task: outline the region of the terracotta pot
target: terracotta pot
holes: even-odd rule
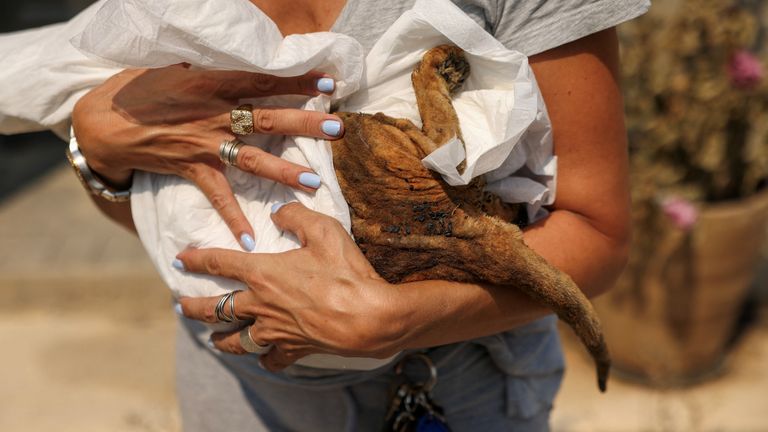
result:
[[[693,229],[686,232],[668,225],[658,237],[656,249],[645,263],[642,272],[627,270],[615,289],[594,301],[602,321],[617,374],[631,376],[652,384],[663,386],[689,384],[718,372],[726,353],[726,347],[746,296],[755,277],[762,246],[765,240],[768,217],[768,189],[743,201],[705,205],[700,210],[699,218]],[[636,231],[635,237],[649,234]]]

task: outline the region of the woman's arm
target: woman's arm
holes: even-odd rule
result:
[[[403,349],[434,346],[505,331],[550,313],[513,288],[430,280],[391,286],[378,277],[337,222],[292,203],[272,216],[277,225],[298,235],[305,247],[288,253],[273,255],[252,255],[220,250],[187,250],[179,255],[187,270],[238,278],[252,287],[238,296],[239,316],[258,317],[251,333],[258,343],[272,343],[277,347],[261,359],[267,368],[277,370],[312,352],[385,357]],[[555,151],[558,156],[558,195],[549,217],[525,230],[525,242],[548,261],[570,275],[588,296],[595,296],[611,287],[625,264],[629,238],[629,204],[627,148],[618,78],[618,50],[615,30],[607,30],[533,57],[531,62],[548,107],[554,130]],[[217,298],[181,299],[185,316],[211,322],[216,321],[212,314]],[[243,353],[236,333],[213,335],[214,344],[223,351]]]
[[[90,194],[91,199],[99,210],[107,217],[116,223],[136,235],[136,229],[132,217],[130,201],[124,202],[111,202],[99,196]]]
[[[554,129],[555,152],[558,156],[558,173],[557,196],[552,216],[542,224],[535,226],[525,233],[526,242],[556,266],[571,275],[589,297],[598,295],[611,287],[626,263],[630,238],[630,207],[628,149],[622,97],[620,87],[618,45],[615,29],[610,29],[533,57],[531,62],[547,105]]]

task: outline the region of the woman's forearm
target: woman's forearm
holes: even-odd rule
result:
[[[136,230],[132,217],[130,201],[121,203],[111,202],[99,197],[92,195],[90,195],[94,203],[101,212],[110,219],[135,234]]]

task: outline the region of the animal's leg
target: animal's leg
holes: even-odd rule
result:
[[[469,65],[461,49],[452,45],[441,45],[430,50],[423,56],[422,60],[412,73],[412,81],[423,126],[423,133],[435,144],[433,149],[425,149],[427,154],[449,141],[455,137],[463,141],[457,115],[451,101],[451,93],[459,89],[468,75],[470,70]]]
[[[422,132],[422,130],[416,127],[410,120],[390,117],[382,113],[378,113],[373,117],[379,122],[393,126],[398,128],[405,133],[416,146],[419,151],[417,155],[419,159],[422,159],[439,147],[438,145]]]

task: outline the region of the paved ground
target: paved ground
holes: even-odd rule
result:
[[[0,431],[179,431],[173,386],[173,321],[168,294],[134,238],[102,219],[84,196],[72,174],[64,166],[0,204],[0,347]],[[592,367],[581,348],[565,333],[569,369],[552,418],[554,431],[767,431],[766,400],[768,396],[768,312],[764,310],[757,324],[752,326],[730,357],[725,374],[705,384],[683,390],[654,390],[613,379],[608,394],[600,396],[595,387]]]
[[[170,296],[147,259],[137,239],[100,216],[67,166],[63,166],[18,192],[0,205],[0,347],[0,431],[178,431],[173,382],[173,342],[174,323],[170,306]]]
[[[608,393],[600,395],[595,387],[592,363],[576,340],[570,336],[569,329],[564,332],[568,368],[562,390],[556,401],[552,424],[554,432],[637,432],[641,431],[668,432],[768,432],[768,417],[766,413],[768,391],[768,308],[762,312],[762,318],[741,340],[729,357],[722,375],[706,382],[689,388],[668,390],[651,389],[614,378],[610,381]]]

